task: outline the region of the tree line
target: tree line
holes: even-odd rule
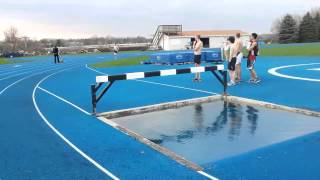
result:
[[[302,16],[288,14],[279,20],[274,24],[273,29],[274,32],[277,36],[279,43],[301,43],[320,42],[320,9],[308,12],[304,15],[301,17]]]
[[[19,35],[17,28],[12,26],[3,32],[4,34],[4,40],[0,42],[0,54],[10,53],[14,53],[22,51],[26,53],[34,53],[39,54],[46,53],[45,48],[50,48],[56,45],[60,47],[72,47],[76,46],[97,45],[123,44],[130,43],[148,43],[152,40],[141,36],[133,37],[117,37],[109,36],[103,37],[93,36],[89,38],[77,39],[44,39],[38,40],[32,39],[26,36]]]

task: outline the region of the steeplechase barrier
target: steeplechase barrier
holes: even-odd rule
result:
[[[213,66],[197,67],[192,67],[181,69],[172,69],[162,70],[147,72],[143,72],[127,73],[116,75],[111,75],[97,76],[96,79],[96,83],[91,85],[92,108],[93,114],[96,114],[96,110],[97,104],[102,98],[106,92],[110,89],[114,82],[122,80],[132,80],[152,77],[163,76],[177,75],[182,74],[195,73],[212,72],[212,73],[217,79],[221,84],[223,87],[223,93],[225,96],[227,89],[227,72],[225,69],[223,64],[218,64]]]

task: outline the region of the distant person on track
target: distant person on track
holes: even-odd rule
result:
[[[242,74],[241,71],[242,71],[241,68],[241,64],[243,57],[243,52],[242,54],[243,48],[243,43],[241,39],[241,34],[239,33],[236,34],[236,39],[234,44],[235,50],[237,53],[237,59],[236,64],[235,77],[236,83],[242,82],[240,81],[242,80],[241,75]]]
[[[116,43],[113,48],[114,53],[115,57],[117,55],[119,51],[119,48]]]
[[[201,57],[203,45],[203,43],[200,38],[200,35],[198,35],[195,37],[195,41],[193,43],[194,55],[194,59],[195,67],[200,67],[201,63]],[[196,73],[195,76],[194,81],[200,82],[201,80],[200,73]]]
[[[229,81],[228,86],[232,86],[236,85],[235,80],[235,73],[237,57],[237,51],[235,45],[235,37],[231,36],[228,39],[228,40],[230,44],[230,53],[228,61],[228,67],[230,79],[230,83]]]
[[[53,49],[53,52],[52,50],[54,57],[54,63],[57,64],[55,63],[60,63],[59,50],[57,46],[56,45]]]
[[[257,40],[258,35],[256,33],[252,33],[250,39],[249,46],[248,44],[247,50],[249,51],[247,63],[247,67],[250,72],[251,77],[249,81],[251,83],[259,83],[261,81],[258,77],[256,72],[254,68],[255,62],[256,62],[256,58],[259,54],[259,49],[258,45]]]

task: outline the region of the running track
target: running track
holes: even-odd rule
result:
[[[67,71],[83,69],[88,61],[72,57],[68,60],[66,56],[64,64],[55,65],[49,61],[36,61],[32,63],[23,64],[19,67],[13,67],[13,65],[2,66],[0,69],[1,85],[1,91],[0,95],[1,105],[0,140],[2,147],[0,150],[0,179],[109,179],[115,179],[119,178],[124,179],[153,179],[159,177],[168,177],[176,179],[206,179],[204,176],[187,168],[143,145],[97,120],[96,118],[86,114],[79,114],[77,109],[73,109],[67,104],[61,104],[58,99],[52,96],[49,103],[42,104],[37,99],[48,95],[37,88],[39,83],[52,76]],[[51,125],[53,119],[47,119],[47,114],[51,114],[54,116],[58,116],[60,124],[62,122],[67,126],[78,126],[74,129],[67,127],[69,133],[86,145],[86,150],[79,150],[75,141],[70,142],[61,134],[57,135],[58,130],[53,127],[58,124]],[[51,112],[46,112],[46,107],[53,106],[59,102],[59,108],[55,109]],[[77,119],[71,117],[76,113],[78,114]],[[79,138],[76,131],[84,136]],[[99,61],[99,57],[97,61],[92,58],[90,62]],[[92,147],[90,141],[96,141]],[[94,132],[87,127],[94,128]],[[102,147],[96,146],[98,142]],[[95,152],[89,153],[90,150]],[[71,116],[67,116],[69,112]]]
[[[0,139],[1,144],[0,155],[0,179],[143,179],[207,179],[207,177],[183,166],[110,127],[90,115],[91,110],[89,85],[94,82],[94,77],[99,74],[109,74],[169,68],[173,67],[149,66],[143,66],[116,68],[101,70],[90,69],[85,65],[107,59],[112,60],[113,56],[105,55],[90,55],[86,56],[66,56],[64,64],[55,65],[51,62],[51,58],[43,57],[34,58],[34,62],[15,65],[5,65],[0,67],[0,100],[1,104]],[[191,75],[186,75],[164,78],[154,78],[147,80],[120,82],[113,87],[98,107],[98,111],[107,111],[121,109],[211,95],[221,92],[221,89],[209,74],[204,74],[205,83],[195,84],[190,82]],[[285,79],[269,75],[266,70],[283,65],[305,63],[318,63],[320,59],[315,57],[306,59],[295,58],[280,58],[276,60],[265,61],[257,67],[263,74],[266,86],[257,86],[254,91],[246,84],[236,87],[230,88],[229,92],[236,95],[291,106],[320,111],[319,103],[319,97],[312,96],[319,90],[318,83]],[[253,179],[264,177],[261,173],[250,173],[243,170],[243,161],[247,163],[249,168],[255,168],[250,166],[255,160],[253,153],[237,158],[211,164],[203,165],[208,173],[224,179],[237,179],[243,177]],[[285,69],[280,72],[288,74],[300,71],[299,75],[317,78],[317,70],[310,74],[305,69]],[[272,148],[271,152],[282,151],[283,146],[287,148],[306,141],[304,138]],[[319,146],[309,143],[305,147],[309,146],[311,155]],[[270,153],[270,149],[257,151],[256,154]],[[294,177],[300,177],[305,173],[297,171]],[[279,165],[283,168],[288,161],[283,160]],[[317,135],[313,135],[306,140],[317,138]],[[309,168],[312,180],[316,176],[312,176],[312,168]],[[269,169],[272,172],[277,173],[277,169]],[[123,57],[138,54],[124,54]],[[290,166],[288,170],[299,168]],[[299,160],[301,155],[293,157]],[[270,162],[265,162],[266,166],[270,166]],[[269,80],[277,81],[276,85]],[[302,165],[308,165],[307,161]],[[296,152],[291,151],[295,156]],[[295,89],[291,87],[300,87]]]

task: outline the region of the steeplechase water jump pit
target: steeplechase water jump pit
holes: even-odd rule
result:
[[[100,119],[123,132],[128,134],[142,142],[174,159],[182,164],[198,171],[203,169],[202,167],[227,158],[240,156],[249,153],[258,149],[262,149],[272,145],[292,140],[296,138],[310,134],[320,130],[320,113],[252,100],[237,97],[216,95],[208,97],[155,105],[132,109],[123,110],[100,114]]]

